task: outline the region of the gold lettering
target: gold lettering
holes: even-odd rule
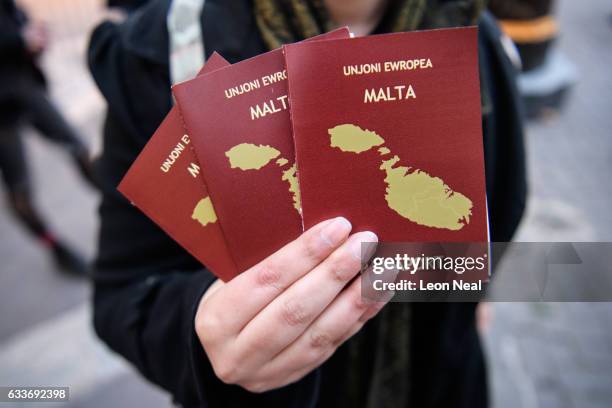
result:
[[[364,103],[372,103],[411,99],[416,99],[416,95],[412,85],[408,85],[407,89],[405,85],[398,85],[391,87],[382,87],[377,90],[375,88],[369,89],[365,89],[364,94]]]
[[[287,79],[286,70],[276,72],[272,74],[263,76],[262,78],[262,82],[264,86],[268,86],[268,85],[280,82]]]
[[[251,120],[259,119],[267,115],[280,112],[284,110],[288,109],[287,95],[283,95],[278,97],[254,106],[250,106],[250,112]]]
[[[200,166],[192,162],[191,162],[188,167],[188,171],[192,177],[197,178],[197,177],[199,174],[200,170]]]

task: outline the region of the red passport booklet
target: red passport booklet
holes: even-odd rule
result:
[[[302,202],[304,227],[308,228],[321,220],[340,215],[347,217],[357,230],[371,230],[377,233],[381,241],[456,242],[487,242],[488,234],[482,137],[476,28],[458,28],[374,36],[351,39],[289,45],[284,47],[289,83],[291,113]]]
[[[166,232],[170,236],[221,279],[226,281],[237,275],[237,270],[228,250],[195,154],[192,148],[192,139],[185,133],[178,109],[173,107],[132,165],[117,189]],[[215,53],[209,59],[198,75],[203,75],[230,65],[227,61]]]
[[[297,181],[287,93],[287,83],[282,50],[278,49],[241,62],[219,71],[175,86],[173,90],[187,130],[190,134],[227,243],[239,271],[247,269],[298,236],[302,231],[299,190]],[[348,38],[350,32],[345,27],[314,39]]]

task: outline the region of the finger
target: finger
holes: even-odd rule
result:
[[[219,279],[217,279],[205,292],[203,296],[202,295],[201,303],[207,302],[213,295],[215,293],[221,289],[225,286],[225,282]]]
[[[284,373],[276,377],[269,379],[265,377],[258,379],[254,387],[258,392],[271,390],[283,387],[296,382],[300,380],[323,363],[333,355],[333,350],[327,355],[322,357],[320,361],[298,369],[288,374]]]
[[[389,284],[396,282],[399,271],[397,268],[391,269],[387,269],[382,273],[375,273],[372,265],[370,263],[363,271],[361,275],[362,287],[362,296],[372,302],[385,301],[389,296],[389,291],[381,289],[387,288]]]
[[[337,348],[360,331],[368,320],[376,316],[384,307],[392,296],[392,293],[387,293],[385,300],[378,301],[366,308],[366,310],[352,326],[348,331],[341,336],[339,340],[335,342],[335,347],[330,347],[324,348],[315,353],[312,361],[306,363],[302,367],[295,370],[291,375],[287,376],[283,382],[277,386],[282,386],[290,384],[299,380],[321,365],[333,355]],[[262,375],[274,375],[271,368],[264,367],[262,370]],[[363,300],[367,303],[372,303],[367,299]],[[303,352],[298,352],[298,355],[304,355]],[[299,366],[299,363],[293,366]]]
[[[284,386],[298,381],[322,364],[331,357],[337,348],[361,330],[366,322],[380,312],[392,297],[393,292],[388,292],[380,297],[378,301],[373,301],[362,297],[365,306],[365,310],[346,332],[340,334],[334,346],[320,348],[326,341],[326,336],[310,336],[316,346],[313,355],[309,355],[307,348],[314,343],[306,343],[305,340],[309,338],[306,333],[267,364],[261,367],[257,375],[258,379],[257,384],[250,384],[255,388],[263,391]],[[340,295],[310,327],[309,330],[319,324],[323,327],[328,326],[330,331],[342,332],[334,322],[329,326],[324,320],[332,318],[333,310],[340,302],[347,306],[351,301],[340,300]],[[362,279],[357,278],[347,289],[342,292],[343,297],[346,293]],[[356,307],[354,311],[359,311],[362,307]],[[354,289],[360,292],[360,287]],[[341,317],[339,321],[343,321],[344,317]],[[351,313],[354,319],[355,313]],[[300,346],[306,344],[306,348]],[[292,373],[287,375],[287,371]]]
[[[225,286],[218,294],[223,296],[224,310],[220,311],[225,324],[237,331],[241,329],[263,309],[292,284],[314,268],[346,240],[352,227],[349,221],[342,217],[338,217],[318,224],[302,234],[301,236],[267,258],[230,281]]]
[[[364,317],[375,314],[386,302],[374,302],[362,297],[362,280],[359,276],[351,282],[349,286],[340,293],[334,300],[293,343],[276,355],[264,368],[272,375],[286,367],[304,367],[320,361],[330,352],[334,350],[348,338],[356,332],[366,321]]]
[[[345,243],[307,275],[295,283],[271,303],[243,329],[237,339],[237,344],[245,350],[256,349],[263,362],[273,357],[299,337],[314,320],[327,308],[343,289],[359,272],[361,265],[361,249],[364,242],[377,242],[377,238],[374,233],[366,231],[352,235]],[[372,252],[376,246],[370,245]]]
[[[252,388],[259,392],[280,388],[298,381],[322,364],[333,355],[334,350],[330,350],[326,354],[321,356],[318,360],[312,362],[305,366],[295,367],[292,372],[290,367],[283,368],[282,371],[277,371],[273,373],[268,369],[262,367],[257,374],[257,379],[250,384],[248,384],[250,388]]]
[[[313,364],[329,351],[336,348],[347,331],[353,327],[371,305],[365,302],[360,295],[361,280],[356,277],[333,301],[296,340],[271,359],[264,367],[264,372],[272,377],[290,367],[296,370]]]

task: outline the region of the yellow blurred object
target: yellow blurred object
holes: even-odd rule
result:
[[[502,20],[499,22],[502,29],[511,39],[517,43],[538,43],[546,41],[556,37],[559,31],[559,27],[557,21],[551,15],[529,20]]]

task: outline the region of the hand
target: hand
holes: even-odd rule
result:
[[[360,255],[362,242],[377,242],[377,236],[371,232],[361,232],[349,236],[352,226],[344,217],[322,222],[304,233],[298,238],[264,260],[227,283],[217,281],[207,291],[200,302],[195,319],[196,332],[217,376],[226,383],[237,384],[252,392],[262,392],[289,384],[300,379],[327,360],[342,343],[360,330],[364,323],[381,309],[391,296],[380,302],[366,301],[361,297],[361,278],[356,278],[361,268]],[[376,245],[368,245],[369,249],[364,259],[372,256]]]
[[[36,22],[28,23],[22,30],[22,36],[26,45],[28,52],[33,55],[37,55],[43,52],[47,46],[48,40],[48,34],[46,26],[44,24]]]

